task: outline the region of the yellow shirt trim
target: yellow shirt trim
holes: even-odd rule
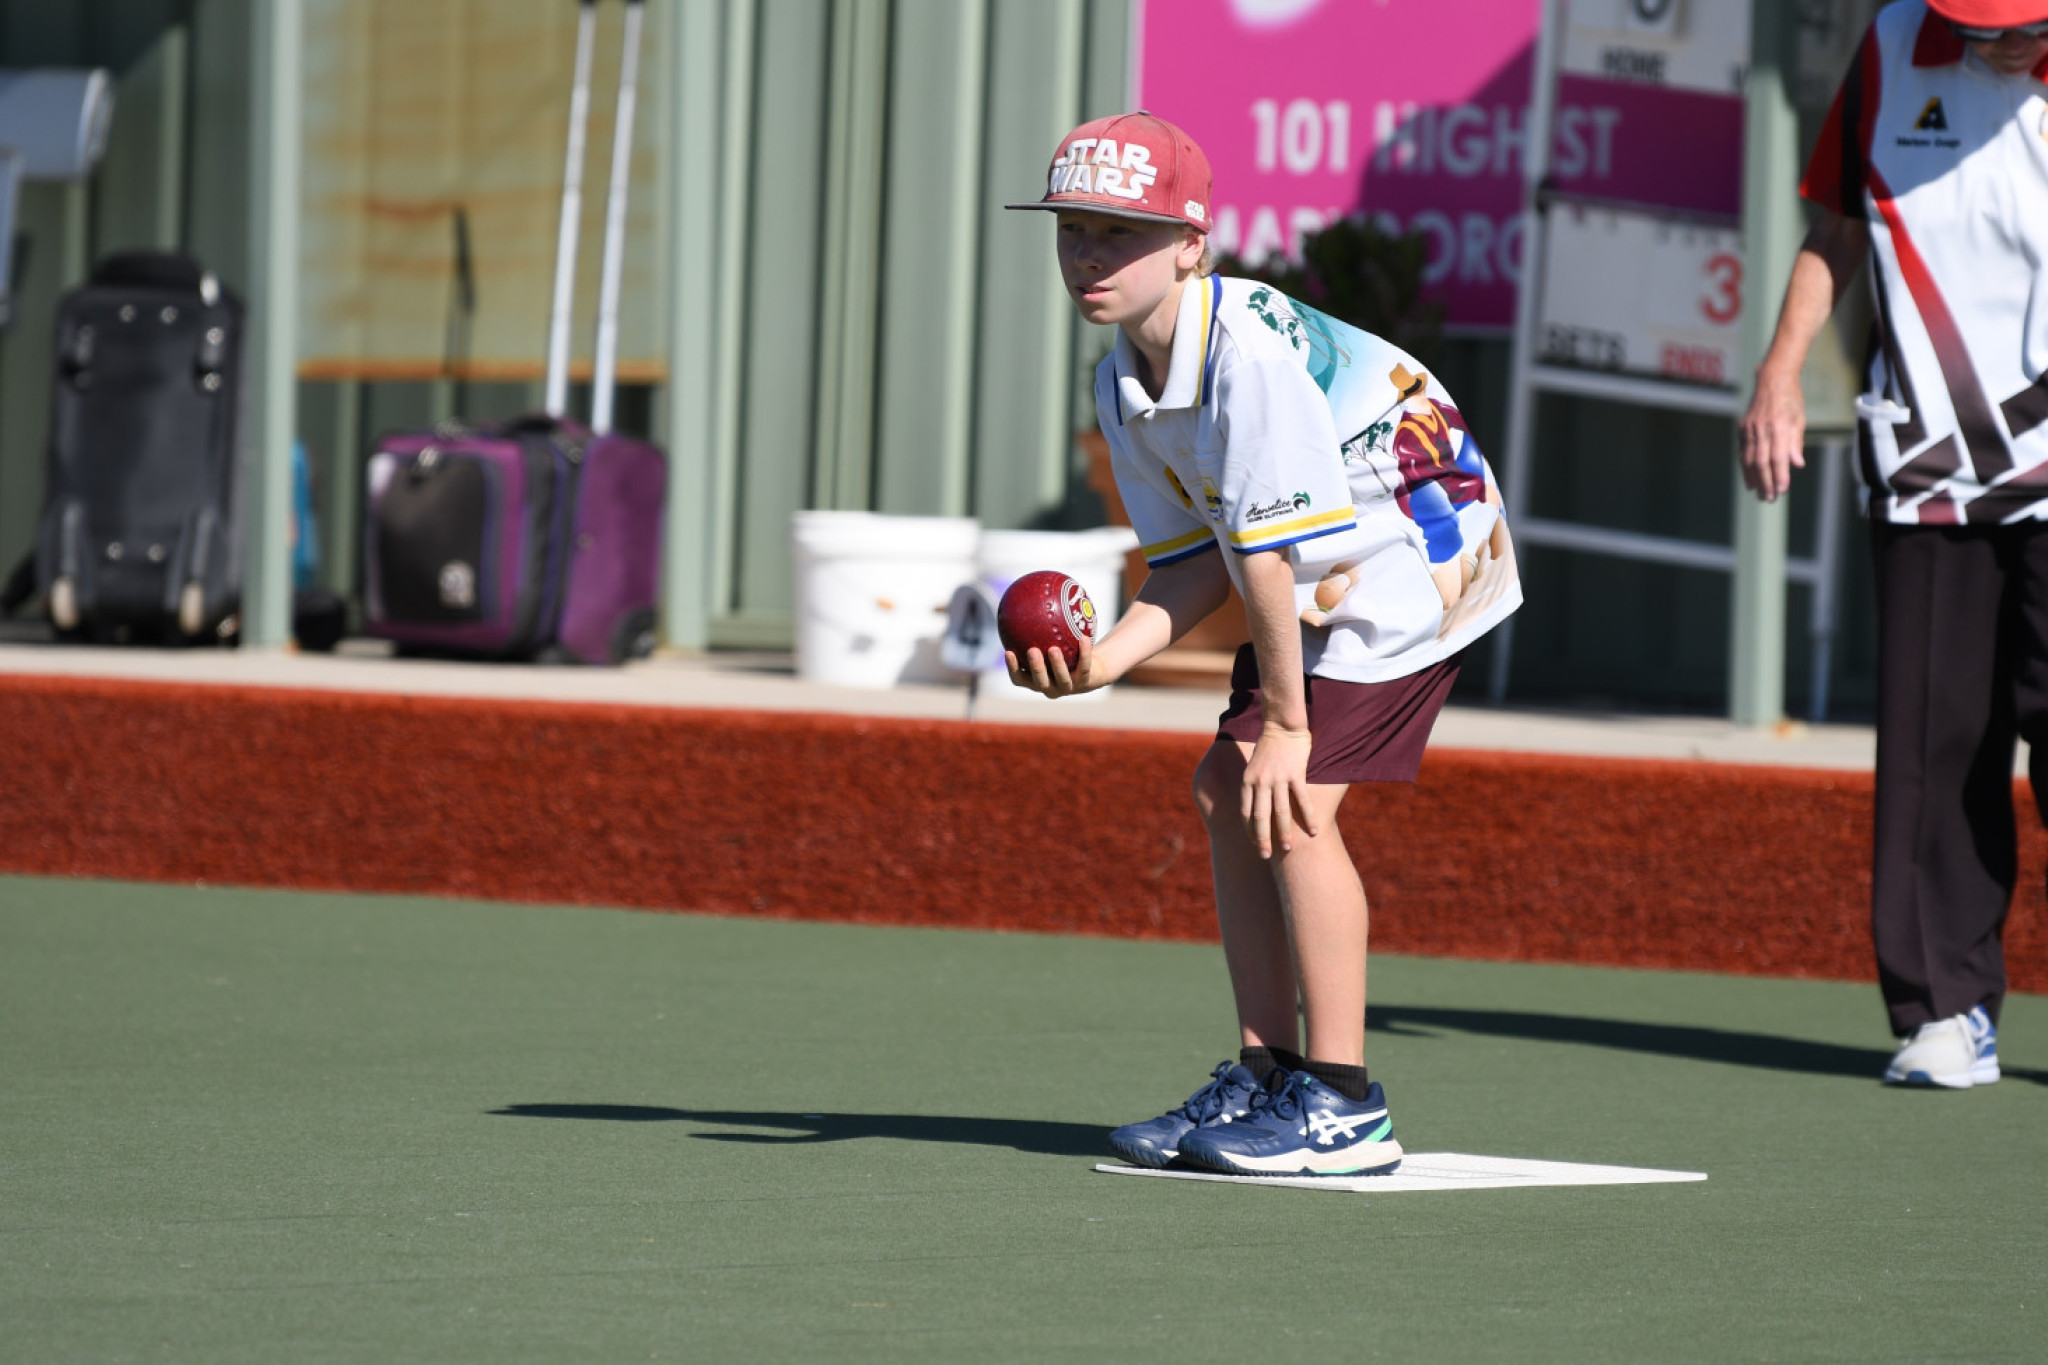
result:
[[[1204,527],[1166,541],[1144,546],[1143,552],[1148,561],[1164,555],[1171,554],[1198,543],[1212,538],[1212,533]]]
[[[1348,505],[1328,512],[1297,518],[1248,531],[1231,531],[1228,538],[1233,547],[1296,536],[1307,531],[1339,525],[1352,524],[1355,520],[1355,508]]]

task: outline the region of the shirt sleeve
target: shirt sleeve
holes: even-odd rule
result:
[[[1276,549],[1355,527],[1356,516],[1333,419],[1323,394],[1306,370],[1285,357],[1251,357],[1221,368],[1216,381],[1217,425],[1223,440],[1220,497],[1223,527],[1230,547],[1241,554]]]
[[[1119,424],[1112,381],[1097,380],[1098,419],[1111,450],[1111,467],[1118,492],[1149,567],[1156,568],[1190,558],[1217,546],[1215,534],[1198,511],[1188,490],[1183,489],[1163,464],[1142,461]]]
[[[1864,219],[1869,150],[1880,91],[1879,41],[1874,23],[1864,38],[1829,109],[1800,185],[1801,196],[1845,218]]]

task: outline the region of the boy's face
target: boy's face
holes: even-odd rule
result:
[[[1170,293],[1178,279],[1198,266],[1203,247],[1201,234],[1176,223],[1137,220],[1084,211],[1064,210],[1057,213],[1057,252],[1063,280],[1084,320],[1106,326],[1149,317]]]

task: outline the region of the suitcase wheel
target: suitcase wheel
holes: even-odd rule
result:
[[[633,611],[615,623],[608,645],[609,662],[618,664],[652,657],[658,645],[657,620],[655,612],[651,608]]]
[[[52,586],[49,598],[49,612],[52,623],[60,631],[68,632],[76,629],[80,621],[75,583],[70,577],[65,576],[57,578]]]
[[[179,594],[177,618],[180,630],[188,636],[198,636],[205,626],[205,598],[203,584],[195,580],[186,583]]]

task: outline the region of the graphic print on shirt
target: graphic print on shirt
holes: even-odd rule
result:
[[[1290,311],[1285,305],[1290,301],[1271,288],[1258,287],[1247,296],[1247,306],[1266,326],[1286,339],[1297,351],[1305,345],[1302,325],[1296,313]],[[1317,375],[1319,385],[1327,394],[1329,386],[1326,375]],[[1310,373],[1315,374],[1316,370],[1312,364]]]
[[[1239,590],[1251,555],[1279,553],[1291,563],[1296,614],[1304,624],[1303,667],[1314,675],[1370,684],[1400,677],[1454,655],[1521,604],[1521,590],[1498,488],[1454,401],[1413,356],[1384,340],[1298,303],[1266,283],[1212,276],[1182,295],[1165,383],[1152,392],[1132,379],[1139,365],[1125,336],[1097,368],[1096,405],[1124,502],[1148,564],[1157,570],[1217,549]]]
[[[1411,401],[1393,436],[1392,447],[1402,484],[1396,502],[1423,532],[1433,579],[1448,611],[1479,572],[1478,556],[1465,554],[1459,513],[1476,502],[1499,506],[1499,493],[1488,486],[1477,446],[1457,409],[1424,396]],[[1505,521],[1496,521],[1496,531],[1504,536]]]
[[[1389,367],[1381,396],[1393,404],[1341,447],[1347,466],[1364,466],[1421,532],[1430,574],[1446,613],[1456,606],[1480,575],[1484,561],[1505,559],[1509,547],[1500,494],[1488,481],[1485,461],[1463,418],[1453,405],[1428,396],[1428,376],[1397,362]],[[1353,330],[1311,307],[1260,288],[1248,297],[1255,312],[1302,351],[1317,386],[1329,395],[1352,364],[1355,347],[1345,343],[1342,332]],[[1357,565],[1339,563],[1318,583],[1313,604],[1302,611],[1304,622],[1320,625],[1357,584]],[[1470,507],[1491,524],[1482,544],[1467,548],[1463,513]]]

